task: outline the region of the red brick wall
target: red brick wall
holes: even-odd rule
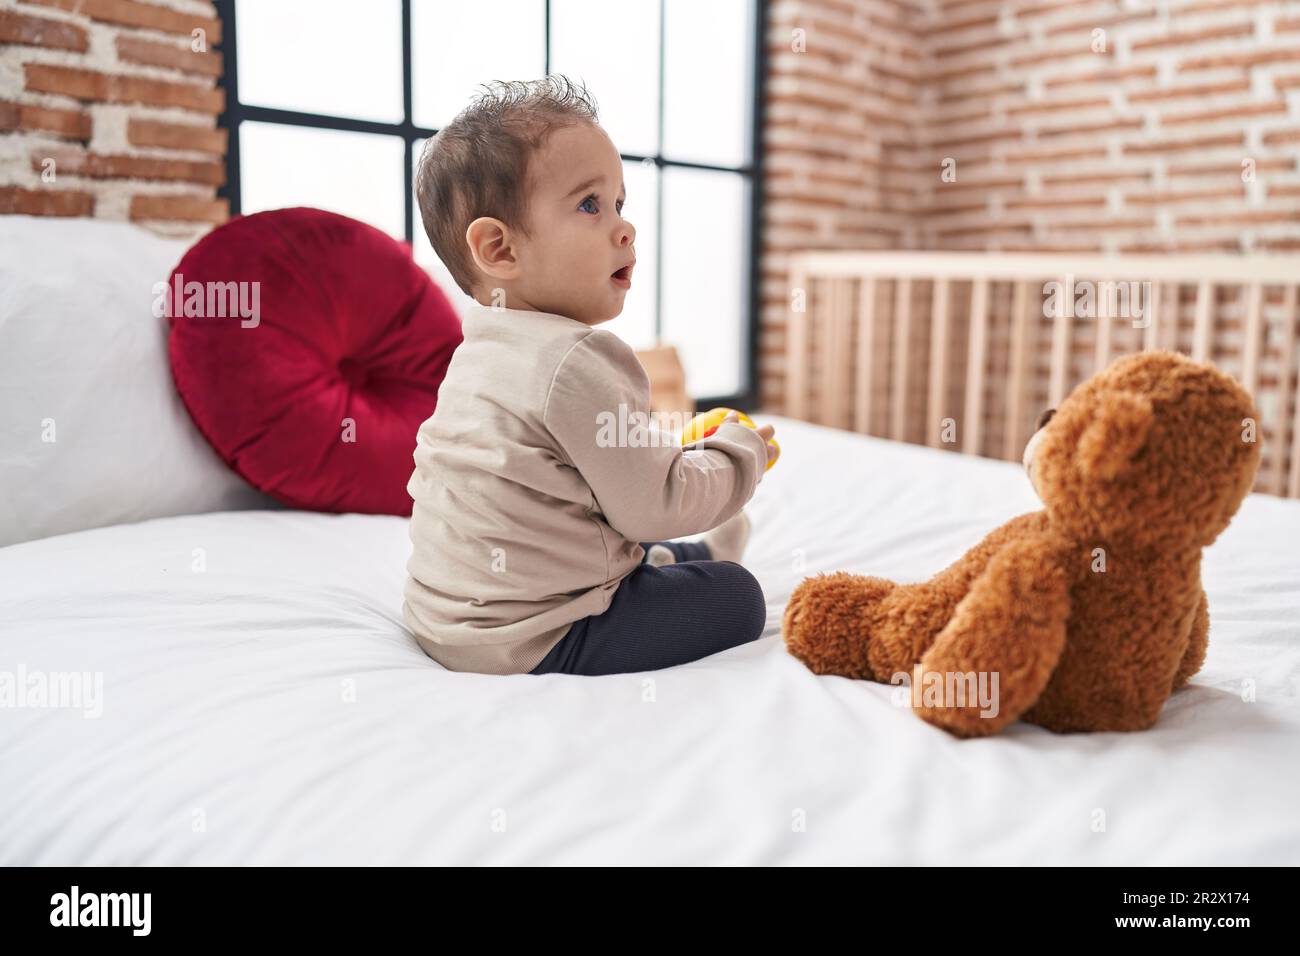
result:
[[[169,234],[193,235],[228,217],[227,203],[215,193],[225,180],[226,135],[215,123],[224,105],[224,93],[219,87],[221,25],[210,0],[0,0],[0,213],[130,219]]]
[[[772,0],[769,28],[771,121],[765,132],[768,177],[760,395],[763,406],[779,411],[784,385],[784,325],[789,306],[786,255],[803,248],[893,248],[1117,252],[1300,251],[1300,4],[1255,0],[1110,0],[1027,0]],[[955,179],[944,181],[944,160],[954,160]],[[794,49],[796,28],[805,31],[805,51]]]
[[[923,247],[1059,251],[1222,251],[1238,253],[1300,249],[1300,4],[1209,0],[1118,2],[993,3],[952,0],[928,33],[932,104],[928,125],[926,165],[950,156],[957,161],[957,182],[930,181],[930,199],[920,237]],[[1253,182],[1242,175],[1253,164]]]
[[[928,171],[923,168],[927,140],[925,94],[927,70],[925,32],[929,19],[922,3],[899,0],[770,0],[768,30],[768,121],[763,132],[766,173],[759,398],[761,406],[779,412],[784,388],[785,321],[790,306],[787,282],[788,252],[811,248],[887,249],[916,247],[928,200]]]

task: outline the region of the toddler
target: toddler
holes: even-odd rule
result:
[[[623,216],[622,161],[585,90],[559,75],[538,81],[495,83],[428,142],[419,162],[415,183],[422,220],[431,243],[461,289],[473,298],[432,415],[419,429],[408,491],[414,500],[403,614],[423,651],[450,670],[491,674],[552,673],[602,675],[659,669],[688,662],[758,638],[766,621],[765,599],[756,578],[738,563],[750,529],[743,507],[764,475],[773,428],[750,429],[731,416],[712,435],[683,448],[669,433],[650,429],[648,441],[625,441],[649,406],[649,380],[634,353],[616,334],[595,327],[621,313],[635,264],[635,229]],[[696,543],[665,540],[706,532]]]

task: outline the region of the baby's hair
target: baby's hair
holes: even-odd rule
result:
[[[425,144],[416,169],[415,189],[423,225],[433,248],[459,287],[470,296],[479,276],[464,236],[469,224],[481,216],[495,217],[528,237],[527,207],[529,159],[553,131],[583,121],[598,122],[597,106],[581,80],[576,84],[560,73],[532,81],[496,81],[479,85],[484,91]]]

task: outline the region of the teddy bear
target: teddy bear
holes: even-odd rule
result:
[[[992,735],[1019,718],[1054,732],[1135,731],[1152,727],[1170,693],[1184,687],[1205,661],[1210,616],[1200,574],[1202,551],[1224,530],[1253,485],[1260,458],[1256,409],[1249,393],[1224,371],[1174,352],[1153,350],[1118,358],[1042,415],[1022,457],[1029,481],[1045,508],[1011,519],[926,583],[903,583],[838,571],[806,578],[796,587],[783,614],[782,635],[788,651],[815,673],[906,685],[915,712],[925,721],[964,739]],[[977,691],[992,687],[993,701]]]

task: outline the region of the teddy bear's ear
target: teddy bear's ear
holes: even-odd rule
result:
[[[1084,472],[1090,476],[1107,480],[1115,478],[1126,469],[1131,459],[1144,445],[1154,417],[1153,409],[1147,397],[1133,392],[1116,392],[1105,395],[1092,420],[1081,435],[1078,450],[1078,459]]]

